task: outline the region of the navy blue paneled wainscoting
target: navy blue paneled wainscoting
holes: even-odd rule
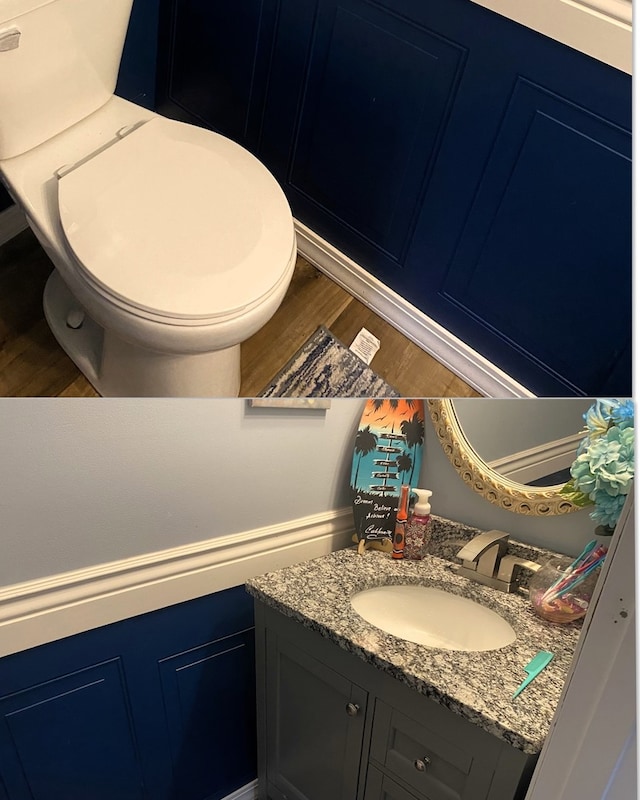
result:
[[[8,208],[12,205],[12,200],[5,188],[0,184],[0,212]],[[0,794],[0,799],[2,796]]]
[[[155,95],[158,25],[160,0],[134,0],[122,57],[116,90],[116,94],[137,104],[152,109],[155,104]]]
[[[158,108],[165,114],[210,127],[244,144],[261,158],[279,179],[298,219],[412,304],[538,395],[631,394],[631,76],[466,0],[253,0],[237,5],[218,0],[163,0],[159,52]]]
[[[255,676],[253,603],[242,587],[231,589],[134,618],[0,659],[0,800],[219,800],[256,778]]]

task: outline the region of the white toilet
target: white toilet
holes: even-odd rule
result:
[[[240,385],[240,343],[264,326],[278,308],[290,283],[297,256],[292,214],[280,186],[264,166],[245,149],[218,134],[156,115],[113,94],[133,0],[5,0],[0,6],[0,176],[56,268],[44,292],[44,313],[55,337],[99,393],[105,396],[238,396]]]

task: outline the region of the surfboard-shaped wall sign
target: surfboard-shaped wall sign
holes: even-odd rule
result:
[[[418,486],[424,443],[424,400],[402,398],[398,399],[371,399],[367,401],[356,433],[350,483],[352,496],[355,529],[359,541],[392,540],[400,496],[400,488],[404,483],[412,487]]]

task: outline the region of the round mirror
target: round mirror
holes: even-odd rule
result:
[[[593,402],[583,398],[556,400],[486,400],[476,398],[472,400],[428,400],[427,405],[434,428],[444,451],[462,479],[472,488],[490,502],[514,513],[543,516],[571,513],[580,509],[558,493],[569,477],[568,469],[575,457],[577,447],[584,434],[580,432],[583,425],[582,415]]]

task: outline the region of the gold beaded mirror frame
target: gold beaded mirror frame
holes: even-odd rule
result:
[[[551,516],[571,513],[581,509],[566,498],[559,494],[562,484],[547,486],[531,486],[513,481],[501,475],[489,466],[478,454],[470,443],[461,426],[452,400],[447,399],[427,400],[427,409],[437,436],[448,458],[464,482],[487,501],[513,513],[535,516]]]

